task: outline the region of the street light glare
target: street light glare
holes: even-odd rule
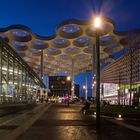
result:
[[[87,87],[84,85],[83,88],[84,89]]]
[[[118,85],[117,89],[119,90],[120,88]]]
[[[100,17],[96,17],[94,20],[94,24],[95,28],[100,28],[101,24],[101,18]]]
[[[68,75],[67,80],[70,81],[71,77],[69,76]]]

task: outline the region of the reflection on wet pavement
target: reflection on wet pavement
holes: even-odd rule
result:
[[[51,108],[42,115],[27,132],[20,137],[19,136],[19,140],[28,140],[26,139],[35,140],[39,140],[37,139],[44,140],[46,139],[55,140],[96,140],[96,137],[94,129],[95,129],[95,122],[94,118],[90,117],[85,115],[79,111],[81,107],[79,106],[72,106],[68,107],[65,105],[54,104]]]

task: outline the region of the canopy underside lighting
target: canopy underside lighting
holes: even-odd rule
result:
[[[0,37],[6,41],[9,45],[13,47],[16,51],[29,65],[36,73],[40,73],[40,64],[41,50],[43,50],[44,64],[44,75],[53,75],[61,73],[72,73],[72,60],[74,63],[74,74],[80,73],[81,71],[88,70],[92,70],[92,53],[95,49],[95,43],[96,37],[95,30],[91,21],[68,20],[63,22],[57,27],[56,31],[56,35],[50,37],[46,37],[37,35],[31,31],[28,27],[21,25],[13,25],[6,28],[0,29]],[[107,64],[114,62],[116,58],[114,54],[120,53],[130,46],[136,40],[140,40],[140,31],[134,32],[136,31],[126,32],[121,32],[117,33],[114,29],[114,24],[112,20],[107,18],[103,18],[102,27],[100,31],[100,61],[101,66]]]

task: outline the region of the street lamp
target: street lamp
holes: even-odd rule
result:
[[[67,78],[68,84],[68,107],[69,105],[69,94],[70,90],[69,89],[70,89],[69,86],[69,85],[71,78],[69,75]]]
[[[86,100],[86,86],[84,84],[83,87],[85,98]]]
[[[101,19],[100,17],[96,17],[94,20],[94,25],[96,34],[95,38],[96,36],[96,50],[95,48],[96,52],[96,132],[99,133],[100,129],[100,42],[99,38],[100,38],[99,32],[101,25]]]
[[[93,85],[90,87],[94,88],[95,84],[91,84]]]

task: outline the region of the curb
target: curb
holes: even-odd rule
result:
[[[17,136],[18,137],[25,132],[28,128],[32,126],[35,121],[41,116],[43,115],[46,110],[48,110],[51,105],[52,104],[47,104],[49,105],[44,108],[38,113],[38,112],[26,122],[14,130],[9,134],[5,136],[2,138],[0,139],[3,140],[16,140]],[[45,106],[44,104],[43,108]]]

